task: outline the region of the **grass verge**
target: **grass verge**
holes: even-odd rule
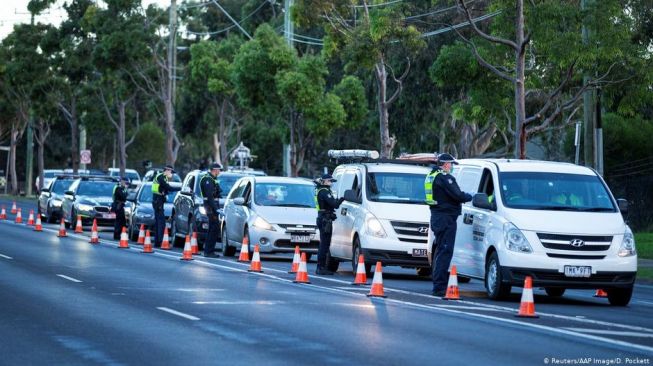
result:
[[[645,259],[653,259],[653,233],[649,232],[642,232],[638,233],[634,233],[638,257]]]
[[[637,281],[643,281],[649,283],[653,283],[653,268],[642,267],[638,267],[637,276]]]

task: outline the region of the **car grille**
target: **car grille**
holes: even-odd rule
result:
[[[394,251],[383,251],[369,250],[365,250],[366,254],[373,258],[391,261],[405,261],[409,262],[420,261],[427,262],[428,264],[428,259],[425,257],[415,257],[410,254],[404,252]]]
[[[301,250],[302,249],[318,249],[319,247],[319,241],[312,241],[309,243],[293,243],[292,244],[290,240],[282,239],[281,240],[277,240],[274,244],[274,245],[279,248],[294,249],[296,245],[297,246],[299,246]]]
[[[563,235],[559,234],[537,233],[538,238],[544,247],[548,249],[567,251],[585,252],[592,251],[605,251],[609,249],[613,238],[612,236],[598,236],[576,235]],[[585,245],[578,247],[572,246],[571,243],[575,240],[582,240]],[[587,259],[593,259],[588,257]]]
[[[110,212],[110,208],[105,206],[95,206],[94,208],[96,212],[102,213],[106,213]]]
[[[391,221],[391,224],[400,241],[404,242],[426,244],[428,240],[428,235],[429,223],[410,222],[396,221]]]
[[[526,276],[531,276],[536,281],[560,281],[581,283],[584,282],[598,282],[627,283],[633,281],[634,274],[626,273],[622,274],[606,273],[597,272],[596,274],[592,274],[589,278],[573,278],[567,277],[562,273],[554,271],[526,270],[526,271],[512,269],[512,277],[517,280],[523,281]]]
[[[316,233],[317,229],[317,225],[306,225],[286,224],[277,224],[281,227],[286,230],[287,233]]]
[[[604,259],[606,255],[573,255],[565,254],[547,253],[548,258],[549,257],[555,258],[572,259],[578,259],[593,260],[597,260]]]

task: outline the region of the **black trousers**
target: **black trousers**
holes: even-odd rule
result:
[[[122,207],[120,208],[113,209],[113,211],[116,215],[116,218],[114,224],[114,232],[113,236],[115,240],[119,240],[122,230],[122,228],[126,226],[126,220],[124,206],[120,206]]]
[[[217,213],[213,212],[212,208],[205,206],[209,221],[209,227],[204,245],[203,253],[206,255],[212,254],[215,250],[216,243],[220,234],[219,217]]]
[[[320,232],[320,242],[318,251],[317,268],[326,268],[326,256],[329,251],[332,237],[332,232],[326,233],[324,229],[326,225],[327,220],[324,219],[322,215],[318,215],[317,221],[317,225]]]
[[[456,232],[457,228],[457,215],[441,214],[432,213],[431,220],[431,229],[435,236],[433,249],[434,255],[432,276],[433,284],[433,291],[445,291],[448,285],[449,267],[453,256]]]
[[[164,210],[165,196],[161,196],[155,194],[153,198],[152,206],[153,206],[155,220],[154,233],[155,237],[154,242],[155,247],[160,247],[162,243],[165,226],[165,215]]]

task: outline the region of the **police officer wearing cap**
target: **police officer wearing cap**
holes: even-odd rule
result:
[[[127,188],[130,182],[128,178],[122,177],[113,189],[111,210],[115,215],[114,228],[114,232],[113,236],[114,240],[119,240],[122,230],[122,228],[126,226],[126,222],[125,211],[124,207],[127,200]]]
[[[336,218],[335,210],[339,207],[345,198],[336,199],[333,197],[330,188],[333,182],[337,181],[329,174],[324,174],[317,183],[315,200],[318,212],[317,225],[320,232],[320,244],[319,244],[316,275],[333,275],[334,273],[326,268],[326,257],[330,248],[332,233],[332,223]]]
[[[169,165],[166,165],[163,170],[154,177],[151,188],[153,195],[152,206],[154,211],[155,221],[155,247],[160,247],[163,239],[165,224],[164,204],[166,203],[168,192],[180,191],[180,188],[176,188],[169,185],[169,180],[175,172],[173,167]]]
[[[219,216],[218,212],[219,208],[219,199],[221,195],[221,189],[217,178],[222,170],[222,165],[218,163],[214,163],[209,166],[209,171],[200,177],[200,189],[204,207],[209,220],[209,227],[206,239],[203,248],[203,253],[204,257],[220,257],[214,252],[219,233]]]
[[[434,166],[433,170],[426,176],[425,185],[426,202],[430,208],[431,214],[430,225],[435,237],[433,248],[434,259],[432,263],[433,267],[432,277],[433,283],[433,295],[440,297],[445,295],[448,282],[449,268],[453,255],[457,225],[457,218],[461,213],[461,203],[472,201],[472,195],[461,191],[455,179],[451,174],[454,166],[459,164],[451,154],[443,153],[437,156],[438,166]]]

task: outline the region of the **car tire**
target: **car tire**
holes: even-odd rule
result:
[[[493,300],[503,300],[509,297],[511,290],[511,285],[503,283],[501,267],[498,256],[496,252],[492,252],[486,263],[485,286],[488,297]]]
[[[549,297],[560,297],[564,295],[566,289],[564,288],[551,287],[547,287],[546,286],[545,291]]]
[[[419,267],[421,268],[417,268],[416,271],[417,275],[421,277],[431,277],[432,273],[432,268],[430,267]]]
[[[630,301],[632,296],[633,290],[632,286],[628,288],[621,288],[609,289],[607,290],[609,303],[613,306],[626,306]]]
[[[327,251],[326,256],[326,266],[327,270],[334,272],[337,272],[340,262],[338,259],[334,258],[331,256],[330,251]],[[308,253],[307,255],[307,262],[308,260]]]
[[[172,246],[174,247],[182,245],[182,241],[177,235],[177,230],[176,221],[174,218],[175,216],[174,211],[171,215],[170,224],[171,225],[170,232],[170,237],[172,241]]]
[[[130,240],[133,241],[137,241],[138,239],[138,235],[139,229],[137,229],[133,226],[136,224],[130,222],[128,234]]]
[[[358,237],[357,236],[354,240],[352,248],[352,260],[351,258],[352,265],[352,269],[353,273],[357,273],[358,262],[358,258],[361,253],[361,248],[360,241]],[[364,265],[366,274],[369,275],[371,274],[371,270],[372,264],[366,262]]]
[[[195,216],[191,216],[189,219],[189,234],[192,238],[193,233],[198,231],[197,230],[197,224],[195,218]],[[197,242],[198,250],[201,251],[203,250],[203,241],[200,241],[199,236],[198,234],[197,237]]]
[[[67,222],[65,223],[65,227],[68,229],[72,229],[74,225],[73,223],[75,219],[74,218],[76,217],[75,212],[72,208],[71,211],[69,222]]]
[[[223,226],[222,233],[222,247],[223,255],[226,256],[232,257],[235,255],[236,249],[236,248],[229,245],[228,242],[227,232],[226,227],[226,222]]]
[[[56,218],[54,216],[52,212],[52,209],[48,203],[46,210],[44,221],[45,221],[48,223],[52,224],[56,222]]]

